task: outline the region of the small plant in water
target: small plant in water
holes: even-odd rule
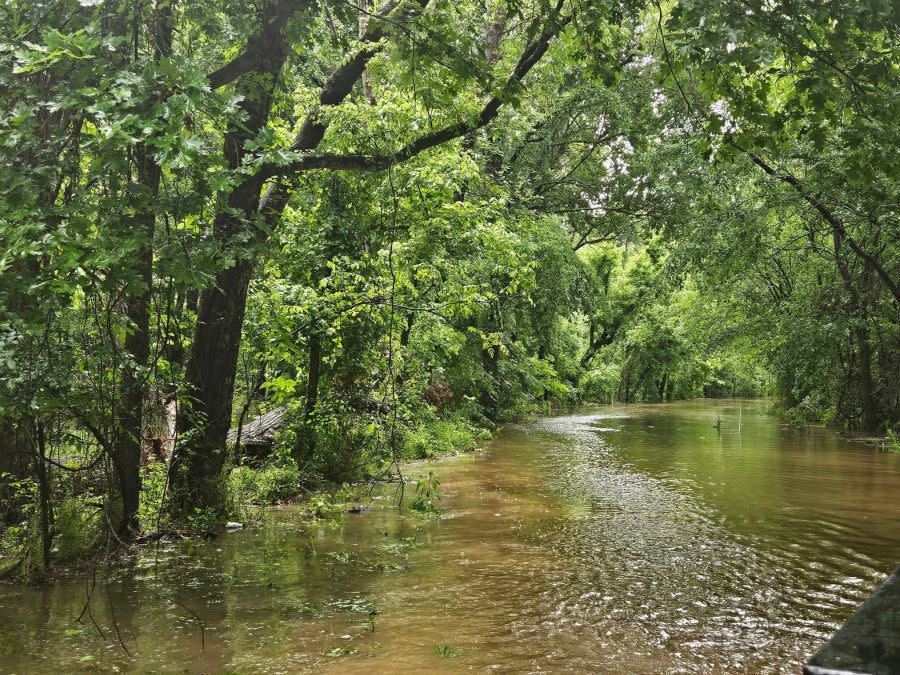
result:
[[[440,500],[440,483],[436,473],[430,469],[428,476],[422,479],[417,482],[416,493],[410,505],[410,510],[423,515],[435,515],[440,514],[436,502]]]
[[[900,432],[895,431],[891,429],[887,429],[887,435],[889,442],[887,449],[891,452],[896,453],[900,453]]]
[[[318,519],[337,521],[343,516],[343,510],[339,495],[322,492],[312,495],[306,502],[304,509],[307,513]]]
[[[442,643],[434,646],[434,653],[438,656],[444,658],[456,658],[461,656],[461,651],[458,649],[446,644]]]
[[[214,532],[218,526],[222,524],[223,518],[212,509],[207,509],[195,508],[194,513],[187,516],[186,521],[189,529],[194,532],[206,534]]]

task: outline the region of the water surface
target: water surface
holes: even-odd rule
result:
[[[304,523],[293,508],[271,510],[267,524],[207,542],[171,543],[145,553],[133,568],[98,571],[95,577],[68,580],[46,588],[0,586],[0,672],[70,672],[293,673],[313,670],[338,673],[451,671],[660,673],[793,672],[900,561],[900,457],[845,442],[823,432],[790,430],[765,413],[759,401],[700,401],[660,405],[600,407],[508,428],[481,453],[433,463],[442,483],[441,519],[428,521],[389,508],[390,499],[377,500],[373,510],[332,521]],[[408,469],[414,475],[430,468],[422,464]],[[81,614],[91,593],[90,613]]]

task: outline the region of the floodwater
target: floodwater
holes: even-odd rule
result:
[[[789,430],[767,414],[761,401],[699,401],[659,405],[599,407],[507,428],[484,452],[407,468],[412,475],[434,467],[442,481],[441,519],[422,519],[390,508],[390,498],[375,501],[373,510],[313,524],[302,522],[293,508],[272,509],[265,524],[206,542],[182,542],[147,551],[136,565],[46,587],[0,586],[0,672],[383,673],[459,671],[637,673],[798,672],[800,665],[900,561],[900,457],[836,439],[825,432]],[[89,608],[78,622],[93,587]]]

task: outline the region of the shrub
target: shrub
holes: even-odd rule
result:
[[[900,453],[900,433],[892,429],[887,429],[887,436],[889,440],[890,445],[888,446],[890,451],[894,453]]]
[[[611,402],[618,386],[619,376],[618,367],[606,364],[584,373],[579,382],[581,400],[588,402]]]
[[[148,464],[142,471],[142,488],[139,501],[138,514],[140,528],[145,531],[154,530],[168,524],[168,513],[163,507],[163,500],[166,489],[167,473],[167,466],[165,462],[157,461]]]
[[[782,415],[793,426],[801,427],[819,423],[829,419],[830,412],[826,402],[814,400],[812,396],[806,396],[799,404],[783,411]]]
[[[412,459],[424,459],[459,452],[470,451],[476,447],[479,430],[463,421],[456,419],[448,419],[423,423],[406,433],[404,440],[403,456]]]
[[[57,547],[56,556],[58,560],[68,560],[75,559],[86,554],[97,544],[98,538],[102,530],[102,505],[93,504],[83,498],[75,497],[69,497],[64,500],[56,507],[55,518],[55,526],[57,533],[56,543]]]
[[[234,501],[239,504],[271,505],[294,498],[301,492],[302,476],[296,464],[291,459],[273,458],[256,467],[242,466],[234,468],[230,475],[230,485]]]
[[[516,397],[504,406],[498,409],[497,416],[497,422],[512,422],[526,420],[534,417],[540,411],[540,406],[537,402],[521,397]]]

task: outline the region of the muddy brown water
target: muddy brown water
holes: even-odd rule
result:
[[[77,623],[92,579],[70,579],[49,587],[0,586],[0,672],[385,673],[458,671],[659,673],[794,672],[900,560],[900,456],[841,441],[826,432],[788,430],[758,401],[696,401],[661,405],[600,407],[507,428],[480,453],[408,468],[413,475],[434,467],[442,482],[441,519],[425,520],[390,508],[390,494],[376,501],[374,510],[325,522],[304,523],[293,508],[272,509],[263,525],[206,542],[182,542],[147,551],[133,567],[98,573],[90,611]]]

